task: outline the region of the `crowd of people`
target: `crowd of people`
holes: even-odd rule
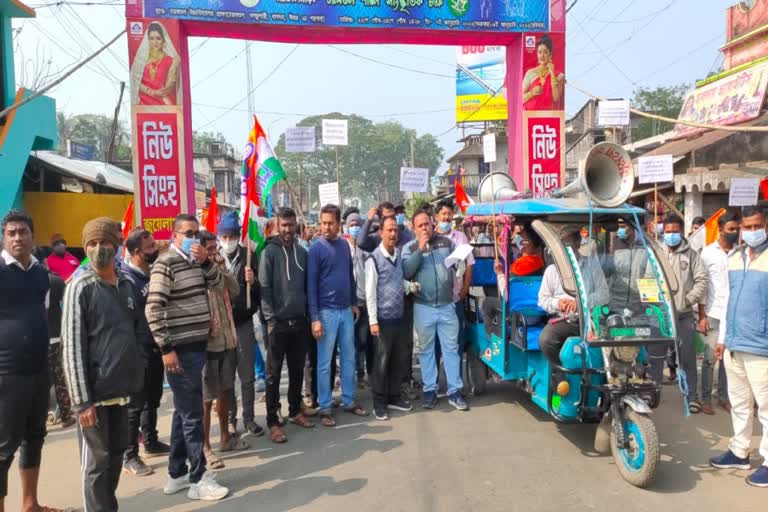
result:
[[[248,438],[241,436],[236,395],[239,390],[243,430],[255,437],[266,434],[254,416],[259,348],[257,330],[265,348],[264,375],[267,437],[276,444],[288,441],[287,422],[306,430],[314,427],[313,416],[325,427],[336,426],[336,411],[364,418],[371,413],[360,398],[359,387],[370,386],[374,418],[385,422],[392,411],[411,412],[417,382],[412,373],[415,339],[417,343],[424,410],[438,405],[438,372],[441,360],[445,372],[448,404],[461,412],[469,409],[460,367],[465,348],[464,313],[475,262],[471,253],[457,261],[447,258],[469,241],[462,230],[454,229],[454,206],[447,201],[432,208],[420,208],[407,220],[404,207],[383,203],[362,218],[358,210],[325,205],[320,212],[318,237],[310,227],[300,227],[294,210],[281,208],[269,222],[266,246],[259,255],[240,244],[241,228],[235,213],[223,215],[216,235],[202,230],[195,216],[178,215],[168,247],[163,248],[146,229],[135,229],[123,240],[121,226],[110,218],[94,218],[83,227],[82,243],[88,262],[82,266],[59,234],[51,238],[52,253],[45,259],[35,248],[33,220],[23,211],[12,210],[2,220],[3,250],[0,265],[0,415],[0,512],[4,510],[9,468],[18,449],[25,510],[57,510],[37,504],[37,489],[52,379],[62,428],[77,423],[84,502],[87,511],[117,511],[116,489],[122,472],[141,477],[153,472],[141,457],[168,456],[167,495],[186,491],[189,499],[215,501],[226,497],[230,490],[217,481],[215,470],[225,466],[217,454],[249,449]],[[678,285],[675,301],[679,339],[677,357],[692,413],[714,414],[712,399],[716,361],[720,361],[716,404],[731,413],[735,433],[725,454],[710,461],[717,468],[748,468],[754,413],[763,425],[762,464],[747,480],[753,485],[768,487],[768,261],[765,213],[754,208],[720,217],[720,239],[699,253],[687,244],[682,219],[672,214],[665,219],[659,255],[668,259]],[[543,242],[530,226],[516,226],[511,275],[543,275],[539,306],[566,321],[549,323],[542,334],[541,350],[555,364],[566,337],[579,334],[575,299],[565,292],[555,266],[545,266]],[[626,278],[603,281],[605,303],[624,293],[631,301],[631,280],[644,274],[648,256],[630,222],[619,221],[612,260]],[[169,444],[161,443],[156,424],[165,381],[171,389],[173,413]],[[667,348],[650,349],[650,377],[661,383]],[[695,341],[697,330],[706,339],[699,394]],[[282,415],[280,385],[284,360],[288,367],[287,418]],[[576,249],[585,243],[583,232],[565,232],[562,241]],[[213,412],[219,422],[219,443],[215,450],[210,438]],[[490,233],[475,231],[473,243],[493,243]]]

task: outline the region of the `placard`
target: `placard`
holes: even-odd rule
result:
[[[339,197],[339,193],[338,182],[330,182],[332,183],[320,184],[319,187],[319,200],[321,208],[326,205],[331,204],[339,206],[340,201]]]
[[[429,169],[423,168],[418,168],[402,167],[400,171],[400,192],[427,192],[429,183]]]
[[[344,146],[348,145],[348,121],[346,120],[322,119],[322,141],[324,145],[335,146]]]
[[[753,206],[757,205],[760,186],[759,178],[732,178],[731,181],[729,201],[729,206],[736,207]]]
[[[484,161],[487,163],[491,163],[497,161],[496,146],[496,137],[495,133],[491,133],[483,136],[483,143]]]
[[[628,126],[630,123],[630,100],[601,100],[598,104],[598,126]]]
[[[314,126],[310,127],[301,127],[287,128],[285,134],[285,144],[286,152],[291,153],[313,153],[316,149],[316,130]]]
[[[670,182],[674,180],[673,157],[670,153],[669,155],[642,157],[638,157],[639,179],[639,184],[651,184],[665,182]]]
[[[660,293],[658,283],[656,279],[640,278],[636,281],[641,303],[656,303],[660,302]]]

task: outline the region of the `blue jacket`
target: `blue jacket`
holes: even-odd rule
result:
[[[730,294],[728,303],[725,342],[727,348],[731,351],[748,353],[760,356],[768,357],[768,250],[768,242],[757,248],[758,257],[749,264],[749,268],[745,271],[748,255],[745,248],[730,256],[728,274]]]
[[[445,267],[445,261],[455,248],[453,243],[449,238],[434,234],[429,243],[429,251],[423,252],[419,249],[417,240],[410,241],[402,250],[403,273],[406,280],[415,281],[420,285],[420,289],[415,295],[415,303],[437,307],[453,303],[453,294],[454,270]]]

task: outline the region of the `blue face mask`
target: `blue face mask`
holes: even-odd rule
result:
[[[682,237],[680,233],[664,233],[664,241],[667,246],[672,247],[676,247],[680,245],[682,241]]]
[[[514,244],[519,248],[517,249],[522,249],[523,246],[523,242],[522,238],[520,234],[516,234],[514,238]]]
[[[439,225],[439,230],[444,233],[447,233],[451,231],[452,227],[452,226],[450,222],[440,222]]]
[[[404,214],[397,214],[396,217],[396,221],[399,227],[400,226],[404,226],[406,221],[406,215]]]
[[[618,229],[616,233],[618,238],[624,240],[626,240],[628,236],[627,229],[623,227]]]
[[[193,245],[198,244],[200,243],[198,239],[194,238],[187,238],[185,237],[182,242],[182,248],[181,248],[184,253],[188,255],[191,255],[191,249]]]
[[[760,229],[753,231],[742,231],[742,238],[747,245],[752,248],[758,247],[764,243],[768,240],[768,235],[765,229]]]
[[[352,238],[357,239],[361,231],[361,227],[359,226],[351,226],[353,227],[349,227],[348,232],[349,230],[349,234]]]

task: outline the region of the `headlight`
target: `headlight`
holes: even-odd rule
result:
[[[616,359],[622,362],[626,363],[630,363],[634,362],[638,355],[640,350],[640,346],[619,346],[617,347],[613,347],[613,354]]]

